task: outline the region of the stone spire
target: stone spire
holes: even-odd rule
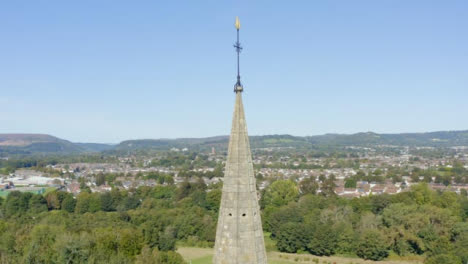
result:
[[[218,220],[217,230],[216,234],[214,264],[266,264],[267,262],[261,219],[258,202],[258,198],[249,141],[242,100],[242,89],[235,89],[236,95],[228,153],[223,184],[222,196]]]

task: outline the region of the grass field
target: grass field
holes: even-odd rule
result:
[[[359,258],[335,256],[331,257],[320,257],[307,254],[292,254],[276,252],[276,246],[274,241],[270,237],[269,233],[265,232],[264,235],[268,261],[269,264],[288,264],[297,263],[308,264],[306,263],[315,264],[369,264],[373,263],[384,264],[422,264],[424,259],[421,257],[408,257],[408,259],[402,259],[397,256],[391,256],[389,260],[381,261],[367,261]],[[177,251],[181,254],[188,263],[193,264],[212,264],[213,248],[179,247]]]
[[[368,261],[357,258],[337,257],[319,257],[308,254],[290,254],[275,252],[268,252],[268,264],[279,264],[306,263],[315,264],[317,259],[319,264],[368,264],[372,263],[387,264],[420,264],[424,262],[421,260],[390,260],[374,262],[376,261]],[[196,248],[182,247],[177,250],[189,264],[212,264],[213,249],[209,248]]]

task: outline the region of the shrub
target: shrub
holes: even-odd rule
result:
[[[455,256],[450,255],[446,254],[441,254],[439,255],[433,256],[426,259],[424,263],[427,264],[442,264],[440,263],[447,264],[462,264],[461,259]]]

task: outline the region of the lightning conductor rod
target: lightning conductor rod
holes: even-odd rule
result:
[[[234,92],[236,93],[241,92],[243,91],[243,87],[240,80],[240,61],[239,63],[240,52],[242,51],[242,47],[239,41],[239,34],[240,26],[240,22],[238,17],[236,17],[235,25],[237,32],[237,41],[234,45],[235,48],[237,53],[237,81],[234,87]]]

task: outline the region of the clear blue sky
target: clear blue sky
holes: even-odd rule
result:
[[[326,133],[352,133],[366,131],[385,133],[468,129],[468,1],[389,0],[375,1],[91,1],[19,1],[0,2],[0,133],[46,133],[77,142],[116,142],[127,139],[150,138],[200,137],[229,134],[234,100],[233,86],[235,82],[234,19],[237,14],[241,20],[241,41],[244,47],[241,57],[241,73],[245,91],[243,95],[250,135],[273,134],[314,135]]]

